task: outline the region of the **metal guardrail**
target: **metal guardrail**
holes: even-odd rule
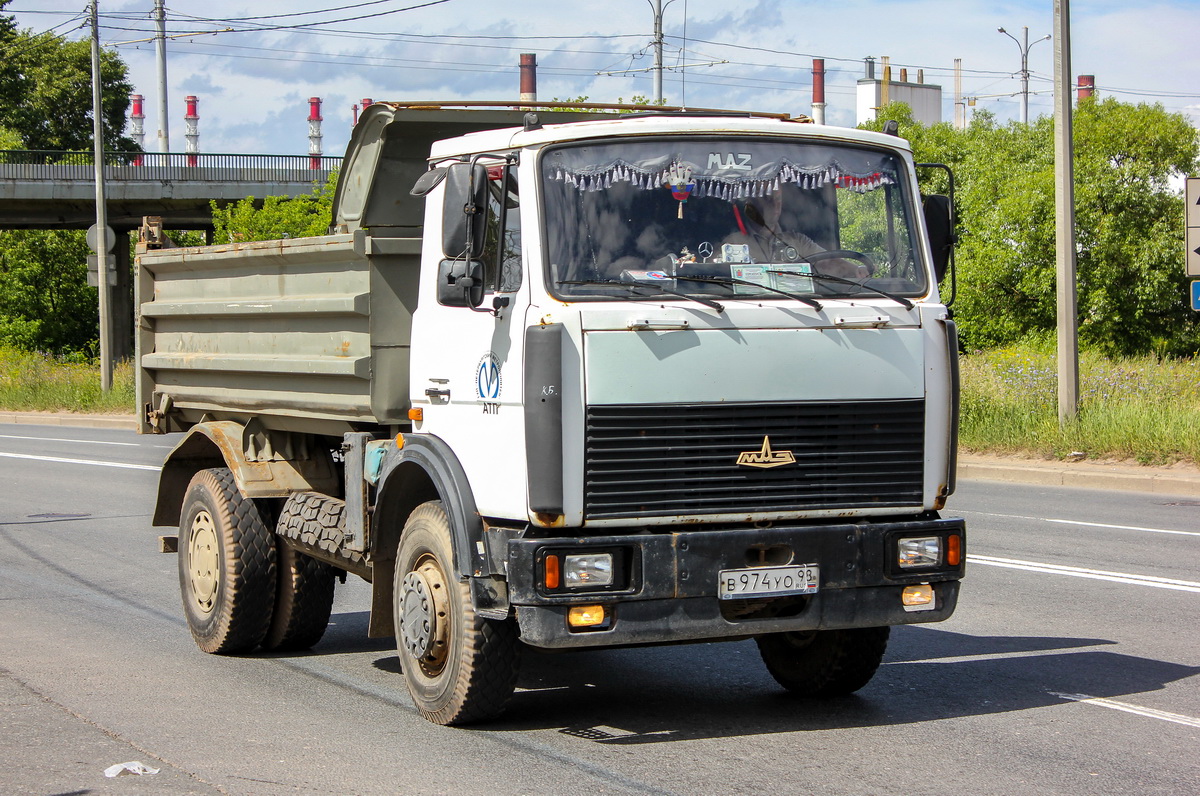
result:
[[[178,181],[222,182],[254,181],[285,182],[324,182],[330,172],[340,167],[341,157],[320,157],[305,155],[282,155],[155,153],[106,152],[104,174],[106,180],[126,182],[145,181],[149,182]],[[0,150],[0,180],[94,181],[94,153],[75,151],[26,150]]]

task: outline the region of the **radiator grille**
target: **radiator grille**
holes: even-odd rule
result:
[[[921,501],[923,473],[924,403],[921,399],[885,401],[771,404],[613,405],[588,407],[585,460],[585,515],[592,519],[824,509],[847,509],[886,505],[918,505]],[[795,462],[767,469],[736,464],[741,454],[762,452],[767,437],[771,450],[781,457],[790,452]]]

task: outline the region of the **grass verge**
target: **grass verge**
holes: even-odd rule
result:
[[[1159,360],[1152,356],[1113,361],[1085,351],[1080,360],[1080,410],[1075,419],[1060,427],[1057,415],[1057,368],[1054,354],[1027,345],[971,354],[962,358],[963,388],[960,442],[966,451],[993,454],[1019,454],[1045,458],[1123,459],[1150,465],[1167,465],[1177,462],[1200,462],[1200,360]]]
[[[95,363],[64,360],[38,353],[31,353],[0,347],[0,408],[10,411],[66,411],[101,414],[134,414],[135,394],[133,368],[130,362],[119,363],[114,369],[112,390],[106,394],[100,388],[99,366]]]

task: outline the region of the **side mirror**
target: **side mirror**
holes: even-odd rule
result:
[[[488,181],[487,171],[483,166],[462,163],[449,166],[445,178],[446,185],[443,202],[442,243],[443,254],[447,259],[477,260],[482,254],[485,239]]]
[[[439,303],[446,306],[461,307],[478,307],[482,304],[484,295],[484,264],[478,261],[459,259],[450,259],[439,262],[437,289]]]
[[[942,195],[927,195],[922,197],[924,219],[930,241],[934,269],[936,278],[939,283],[943,280],[949,268],[953,247],[956,241],[953,218],[953,207],[949,197]]]

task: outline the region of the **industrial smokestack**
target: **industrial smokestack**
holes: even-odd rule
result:
[[[370,106],[374,103],[373,99],[369,98],[363,98],[361,101],[361,107],[364,112]]]
[[[1078,100],[1081,101],[1086,98],[1094,97],[1095,85],[1095,80],[1094,75],[1080,75],[1078,78]]]
[[[890,102],[890,85],[892,78],[890,60],[890,56],[882,56],[882,80],[880,90],[880,97],[879,104],[880,108],[887,106]]]
[[[322,137],[321,124],[323,120],[321,114],[321,98],[312,96],[309,100],[310,106],[310,113],[308,118],[309,138],[310,169],[317,169],[321,168],[322,144]]]
[[[812,119],[818,124],[825,124],[825,110],[826,106],[825,95],[825,71],[823,58],[814,58],[812,62]]]
[[[136,141],[139,152],[144,151],[144,128],[143,95],[137,94],[131,95],[132,112],[130,116],[132,137]],[[143,160],[140,154],[134,158],[134,165],[138,166],[142,165]]]
[[[198,162],[198,97],[188,94],[185,98],[186,109],[185,120],[185,133],[187,161],[188,166],[196,166]]]
[[[520,55],[520,101],[532,103],[537,100],[537,73],[536,54],[524,53]]]
[[[875,58],[870,56],[869,56],[864,59],[865,69],[865,79],[871,80],[875,79]]]

